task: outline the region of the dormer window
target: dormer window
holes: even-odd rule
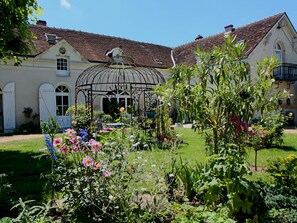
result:
[[[57,60],[57,76],[69,76],[69,71],[68,58],[66,57],[58,57]]]
[[[45,36],[46,37],[46,41],[50,44],[56,44],[57,43],[57,39],[58,39],[56,34],[52,34],[46,33]]]
[[[282,62],[284,61],[284,48],[282,43],[281,42],[277,42],[275,45],[275,54],[281,63]]]
[[[163,61],[157,58],[153,59],[156,64],[163,65]]]

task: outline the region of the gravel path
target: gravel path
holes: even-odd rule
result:
[[[42,138],[43,136],[43,134],[31,134],[29,135],[18,135],[8,136],[0,137],[0,143],[7,142],[15,141],[20,140],[30,139],[37,138]],[[297,129],[286,129],[285,128],[284,133],[297,134]],[[186,128],[191,128],[192,125],[190,124],[184,124],[183,127]]]
[[[10,142],[14,141],[23,140],[37,138],[42,138],[43,136],[43,134],[31,134],[29,135],[18,135],[8,136],[0,137],[0,143],[5,142]]]

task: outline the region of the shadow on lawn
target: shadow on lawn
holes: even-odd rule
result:
[[[51,162],[46,156],[39,158],[33,158],[41,154],[30,152],[23,153],[19,151],[6,151],[0,150],[0,174],[6,174],[6,177],[4,179],[7,183],[11,184],[11,188],[8,188],[4,193],[0,193],[0,218],[4,216],[13,216],[17,214],[16,211],[10,211],[10,208],[16,203],[18,203],[18,199],[22,198],[24,202],[26,200],[32,200],[41,201],[44,195],[44,191],[46,183],[46,179],[41,178],[41,174],[45,174],[50,172],[51,166]]]
[[[297,150],[294,146],[279,146],[275,147],[275,148],[285,151],[289,151],[296,152]]]

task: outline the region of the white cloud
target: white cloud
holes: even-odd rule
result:
[[[68,0],[60,0],[60,3],[62,7],[67,8],[71,8],[71,5]]]

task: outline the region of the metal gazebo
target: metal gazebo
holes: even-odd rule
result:
[[[139,115],[146,115],[146,112],[152,109],[151,107],[156,105],[157,102],[156,97],[153,92],[153,88],[158,85],[163,84],[165,80],[162,74],[154,68],[138,66],[134,62],[132,58],[122,55],[122,52],[120,48],[115,48],[111,53],[111,58],[110,62],[89,67],[80,74],[76,81],[75,90],[75,103],[77,106],[78,100],[78,95],[83,94],[86,106],[90,109],[91,114],[91,119],[93,119],[94,101],[97,97],[101,97],[101,104],[104,112],[109,113],[108,106],[111,101],[116,101],[117,105],[124,107],[132,117],[133,113]]]

